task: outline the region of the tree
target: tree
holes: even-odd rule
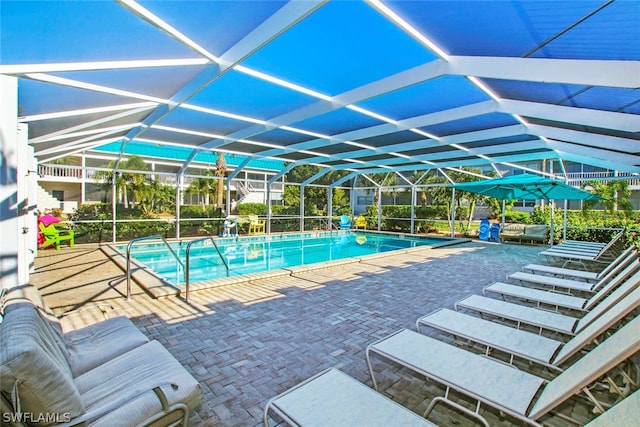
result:
[[[203,173],[204,177],[197,178],[189,184],[189,186],[186,191],[190,194],[196,194],[200,196],[201,203],[203,210],[210,202],[210,198],[214,196],[218,193],[217,188],[217,181],[214,185],[214,173],[208,170]]]
[[[145,189],[142,187],[146,182],[146,174],[142,173],[128,172],[129,171],[149,171],[149,168],[141,157],[134,155],[127,160],[120,162],[118,169],[115,173],[115,182],[117,199],[122,200],[125,208],[129,208],[129,190],[133,195],[133,201],[136,201],[136,193],[139,197]],[[116,164],[114,159],[107,164],[108,171],[97,171],[95,175],[96,179],[106,191],[110,191],[113,180],[113,170]]]
[[[346,214],[351,214],[351,209],[350,202],[348,198],[344,189],[340,188],[334,188],[332,196],[332,205],[333,207],[339,215]]]
[[[463,191],[456,191],[455,198],[456,211],[459,219],[461,228],[465,230],[469,230],[473,219],[473,213],[477,204],[481,201],[489,200],[488,198],[477,194]],[[435,204],[446,206],[447,213],[449,221],[451,221],[451,215],[452,193],[451,188],[447,185],[436,187],[428,189]],[[471,174],[481,174],[480,170],[468,167],[461,168],[468,173],[456,171],[448,171],[447,175],[456,183],[468,182],[480,180],[483,178]],[[445,178],[437,175],[433,175],[427,178],[427,183],[434,184],[439,184],[450,183]],[[467,217],[463,219],[462,214],[463,211],[462,206],[465,201],[468,205]]]
[[[327,202],[327,187],[306,186],[304,190],[305,210],[305,214],[315,214],[317,209],[325,209]],[[305,164],[297,166],[287,173],[285,177],[285,182],[296,183],[301,183],[312,177],[323,169],[318,166]],[[284,191],[283,200],[287,206],[300,207],[300,187],[296,185],[286,185]],[[324,185],[328,185],[345,176],[349,172],[343,171],[329,171],[317,180],[316,184]],[[346,199],[346,193],[341,189],[335,188],[332,203],[335,206],[344,206],[343,197]]]
[[[226,175],[227,165],[224,153],[218,152],[216,161],[216,165],[215,174],[218,178],[217,185],[217,207],[221,210],[223,205],[224,185],[224,179]]]
[[[602,204],[605,208],[605,213],[612,213],[622,210],[628,215],[632,213],[633,207],[630,201],[631,191],[629,188],[627,180],[612,180],[610,181],[590,181],[583,184],[583,188],[590,187],[592,193],[602,197],[603,201],[584,201],[583,206],[583,212],[590,210],[597,204]]]

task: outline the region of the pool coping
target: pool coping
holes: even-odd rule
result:
[[[189,283],[189,293],[199,290],[250,282],[254,280],[290,276],[316,270],[330,268],[342,265],[359,263],[384,257],[411,253],[469,242],[470,238],[460,238],[403,233],[350,230],[354,232],[361,232],[369,234],[378,234],[416,238],[427,238],[437,240],[442,240],[442,242],[434,245],[425,245],[349,258],[340,259],[292,267],[288,267],[262,272],[213,279]],[[137,284],[150,296],[155,299],[174,296],[178,297],[186,295],[185,285],[176,285],[160,276],[142,262],[132,258],[131,280]],[[126,274],[126,254],[115,248],[126,243],[126,242],[100,244],[100,250]],[[319,235],[331,233],[327,231],[311,231],[302,233],[298,232],[273,234],[268,236],[279,238],[285,238],[289,235],[298,235],[302,234]],[[260,236],[241,236],[237,238],[248,241]],[[187,240],[197,239],[196,236],[191,239],[180,239]],[[169,242],[176,241],[172,238]],[[219,238],[215,240],[223,240]]]

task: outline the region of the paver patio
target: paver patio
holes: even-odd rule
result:
[[[80,308],[79,315],[66,316],[65,321],[77,326],[98,321],[102,317],[95,304],[112,306],[112,315],[125,314],[150,338],[160,341],[202,384],[204,404],[191,418],[193,426],[260,426],[263,407],[268,399],[306,378],[328,367],[336,367],[370,386],[364,352],[368,344],[400,328],[413,328],[417,318],[440,307],[452,307],[454,302],[515,271],[527,263],[544,261],[538,254],[540,246],[501,244],[473,241],[464,244],[372,259],[368,261],[296,274],[292,276],[261,280],[191,293],[189,304],[180,298],[151,299],[134,284],[134,298],[130,302],[125,300],[126,286],[124,274],[94,245],[80,245],[59,251],[49,250],[39,252],[31,278],[32,283],[40,288],[48,305],[61,314]],[[438,388],[396,366],[380,363],[381,389],[395,400],[421,414]],[[473,423],[452,412],[438,408],[429,419],[442,425]],[[505,426],[513,425],[513,420],[496,416],[493,422]]]

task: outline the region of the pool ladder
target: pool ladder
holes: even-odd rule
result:
[[[183,272],[185,271],[185,266],[173,249],[162,235],[155,235],[151,236],[140,237],[133,239],[129,242],[127,246],[126,257],[126,268],[127,290],[127,300],[131,300],[131,270],[130,266],[131,262],[131,248],[134,244],[144,240],[161,240],[168,249],[173,256],[181,267]]]
[[[229,266],[223,255],[220,250],[213,237],[210,236],[190,241],[186,247],[186,257],[185,280],[185,301],[189,302],[190,282],[190,252],[191,246],[195,243],[207,241],[211,241],[224,265],[226,270],[226,276],[229,277],[230,273]]]
[[[189,273],[190,261],[190,252],[191,246],[195,243],[206,241],[211,241],[224,265],[226,270],[226,276],[229,277],[230,273],[229,266],[214,239],[210,236],[190,241],[187,245],[185,251],[186,261],[186,265],[182,262],[177,254],[162,235],[152,235],[154,236],[149,236],[132,239],[127,246],[127,250],[126,254],[127,260],[126,268],[127,286],[127,300],[131,300],[131,270],[130,266],[131,254],[131,248],[134,244],[144,240],[161,240],[176,260],[182,269],[185,279],[185,300],[188,301],[189,297],[190,277]]]

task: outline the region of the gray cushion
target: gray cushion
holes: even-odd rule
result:
[[[61,344],[58,332],[47,319],[40,315],[39,310],[30,302],[14,303],[6,308],[4,321],[0,326],[0,383],[3,393],[10,395],[16,384],[22,412],[28,412],[34,414],[59,414],[62,418],[66,413],[73,417],[81,414],[84,410],[79,391],[75,385],[65,350]]]
[[[149,342],[148,338],[126,317],[119,316],[79,329],[70,331],[64,334],[64,338],[68,353],[68,358],[72,373],[76,377],[130,350]]]
[[[160,411],[161,406],[156,395],[151,391],[155,386],[165,384],[162,388],[167,397],[169,405],[179,402],[185,403],[191,411],[201,403],[201,390],[199,384],[173,356],[158,341],[151,341],[92,370],[76,378],[76,383],[80,391],[82,400],[88,411],[96,410],[101,407],[138,391],[145,391],[139,398],[100,418],[89,423],[92,426],[137,425],[144,420]],[[166,383],[174,384],[178,387],[172,387]]]

